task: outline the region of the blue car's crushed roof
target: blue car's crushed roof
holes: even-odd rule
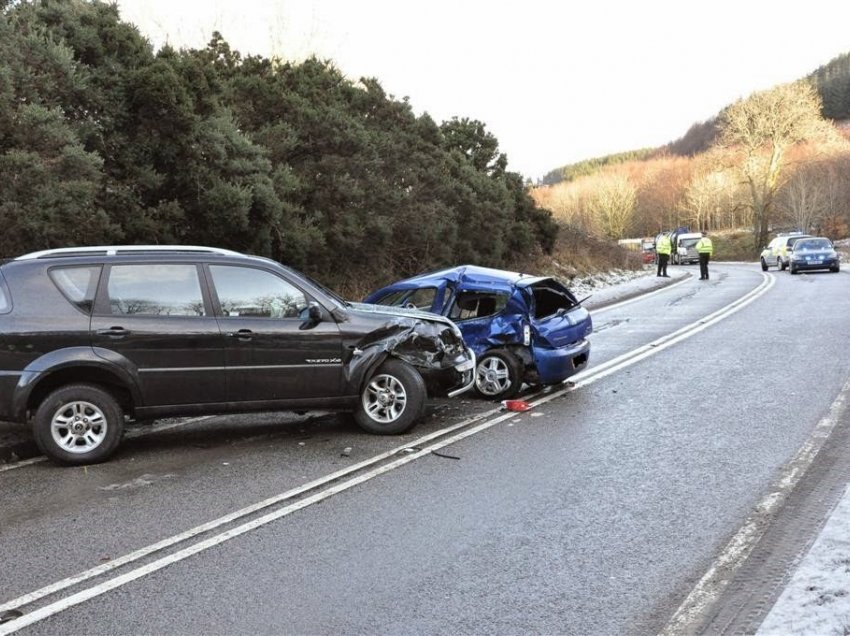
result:
[[[392,287],[400,286],[431,284],[437,285],[441,282],[445,281],[467,285],[478,285],[509,290],[515,287],[523,287],[548,278],[472,265],[463,265],[418,275],[393,284]]]

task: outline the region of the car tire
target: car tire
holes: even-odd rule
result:
[[[354,413],[354,419],[360,428],[372,434],[391,435],[404,433],[412,427],[423,414],[427,397],[427,390],[424,380],[417,370],[408,364],[396,359],[389,359],[382,363],[362,388],[358,407]]]
[[[777,258],[777,267],[780,271],[784,271],[786,270],[788,266],[783,262],[781,258]]]
[[[789,270],[791,275],[796,275],[798,274],[798,270],[792,265],[790,265],[790,269]]]
[[[768,267],[769,267],[763,257],[760,259],[761,267],[762,271],[768,271]]]
[[[102,462],[112,454],[122,439],[124,427],[124,416],[122,408],[110,393],[98,386],[87,384],[72,384],[59,388],[48,395],[41,403],[36,411],[33,423],[33,434],[39,449],[51,459],[61,464],[78,465]]]
[[[830,268],[830,272],[834,273],[838,273],[840,270],[840,266],[838,265],[835,266]]]
[[[518,393],[523,383],[522,370],[522,364],[514,355],[507,351],[493,351],[480,356],[476,366],[475,389],[480,396],[492,400],[510,399]]]

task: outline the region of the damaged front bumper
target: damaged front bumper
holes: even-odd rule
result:
[[[354,390],[361,386],[364,378],[388,356],[397,358],[413,366],[422,375],[430,394],[453,397],[471,389],[474,384],[476,359],[474,352],[465,344],[461,332],[452,321],[444,317],[422,312],[352,302],[349,314],[375,321],[374,328],[358,340],[350,350],[358,352],[344,361],[346,380]]]

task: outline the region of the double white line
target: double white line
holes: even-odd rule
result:
[[[0,625],[0,636],[5,636],[131,582],[284,517],[414,461],[442,448],[516,417],[518,413],[493,409],[420,438],[409,444],[386,452],[354,465],[224,516],[4,603],[0,605],[0,614],[11,610],[25,612],[19,617]],[[580,387],[589,385],[615,372],[638,362],[696,334],[740,310],[770,289],[776,280],[764,274],[762,283],[743,297],[704,318],[650,343],[577,375],[563,388],[548,392],[530,401],[533,406],[544,404]],[[295,502],[274,510],[97,584],[27,612],[25,608],[37,601],[97,577],[101,577],[125,566],[220,528],[302,496]]]

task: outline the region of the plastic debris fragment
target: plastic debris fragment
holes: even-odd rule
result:
[[[505,400],[501,402],[503,408],[509,411],[520,412],[529,411],[533,406],[526,401],[522,400]]]

